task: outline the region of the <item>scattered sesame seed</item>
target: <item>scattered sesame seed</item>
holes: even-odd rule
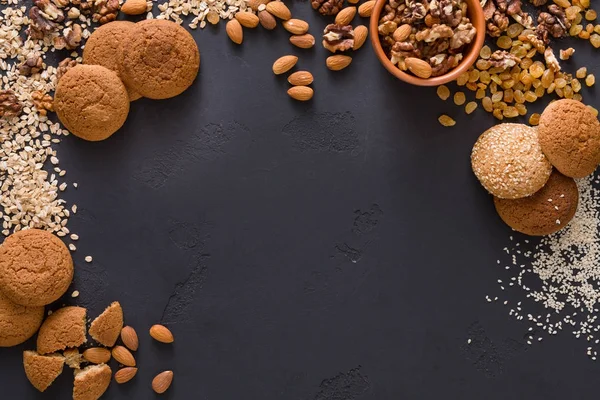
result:
[[[79,291],[75,290],[71,295],[71,297],[75,298],[79,296],[80,292],[79,294]]]
[[[86,256],[85,259],[85,261],[89,263],[92,262],[93,259],[92,256]]]

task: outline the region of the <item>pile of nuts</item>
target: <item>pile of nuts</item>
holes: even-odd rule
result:
[[[482,48],[475,65],[457,79],[456,84],[474,93],[475,101],[469,101],[464,107],[467,114],[472,113],[480,103],[484,110],[492,114],[498,120],[509,119],[528,115],[527,103],[533,103],[548,94],[553,94],[557,97],[583,101],[581,91],[584,85],[590,87],[595,85],[595,75],[587,73],[587,67],[577,69],[575,75],[563,71],[560,61],[567,61],[576,51],[572,48],[560,49],[557,56],[550,45],[551,40],[569,36],[587,40],[596,48],[600,47],[600,24],[593,25],[598,13],[591,9],[589,0],[553,0],[552,4],[547,5],[545,0],[532,0],[533,5],[543,8],[539,14],[536,25],[531,16],[521,10],[521,0],[482,0],[487,21],[488,44]],[[450,89],[444,85],[437,88],[438,96],[444,101],[451,96]],[[453,97],[456,105],[463,106],[466,101],[466,94],[459,90]],[[454,126],[455,120],[446,115],[442,115],[438,121],[445,126]],[[530,125],[537,125],[540,114],[534,113],[528,117]],[[509,18],[515,20],[511,24]]]
[[[475,38],[476,30],[467,16],[467,3],[463,0],[434,0],[428,1],[391,0],[386,4],[379,22],[378,30],[381,37],[382,46],[393,64],[403,71],[409,71],[418,77],[426,79],[430,77],[443,75],[458,65],[463,57],[463,53]]]

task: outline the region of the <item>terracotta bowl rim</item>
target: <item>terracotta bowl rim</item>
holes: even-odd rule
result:
[[[463,59],[458,66],[447,73],[443,75],[425,79],[417,77],[409,73],[404,72],[392,64],[382,48],[378,31],[378,25],[381,13],[388,0],[376,0],[370,19],[369,28],[372,46],[378,59],[384,67],[393,75],[399,79],[410,84],[421,86],[438,86],[455,80],[462,74],[468,70],[476,61],[480,51],[484,43],[486,34],[484,14],[481,6],[479,0],[464,0],[468,3],[469,16],[473,25],[477,31],[475,40],[470,46]]]

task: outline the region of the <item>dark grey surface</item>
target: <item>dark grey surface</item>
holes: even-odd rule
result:
[[[231,45],[222,25],[193,33],[201,49],[201,72],[195,85],[180,97],[163,101],[137,100],[123,129],[103,143],[88,143],[69,136],[60,147],[59,155],[70,182],[79,182],[79,189],[68,188],[65,197],[80,207],[68,226],[81,236],[75,256],[77,300],[67,297],[63,303],[87,306],[92,318],[114,299],[122,302],[127,323],[139,331],[141,344],[136,356],[141,370],[135,380],[123,386],[111,385],[105,399],[153,399],[150,382],[155,373],[172,368],[175,382],[164,398],[177,399],[343,400],[388,399],[589,399],[597,390],[597,366],[585,357],[585,344],[566,333],[528,348],[523,340],[528,326],[508,318],[506,307],[485,303],[484,295],[498,293],[496,282],[503,272],[495,265],[511,234],[495,214],[491,200],[472,176],[469,163],[470,148],[478,135],[495,121],[481,110],[467,118],[459,107],[436,98],[435,89],[412,88],[396,80],[379,65],[369,44],[358,52],[348,70],[332,74],[324,66],[326,51],[317,45],[312,51],[292,48],[285,31],[246,30],[243,46]],[[28,384],[21,366],[21,351],[35,347],[33,343],[0,351],[2,399],[70,399],[72,373],[68,369],[43,396]],[[286,77],[274,77],[270,69],[275,58],[288,53],[300,55],[298,69],[309,69],[315,76],[315,98],[304,105],[288,99]],[[588,42],[579,41],[575,58],[564,65],[573,72],[577,65],[595,66],[600,58]],[[171,327],[177,341],[171,346],[154,343],[147,334],[149,326],[162,320]],[[293,15],[309,20],[315,36],[327,22],[311,10],[308,3],[293,3]],[[458,117],[454,129],[441,128],[436,119],[443,111]],[[524,301],[524,294],[514,290],[508,299]],[[91,265],[82,261],[89,253],[95,258]]]

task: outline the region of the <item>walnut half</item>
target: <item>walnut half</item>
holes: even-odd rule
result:
[[[346,25],[328,24],[324,31],[322,44],[325,48],[333,53],[337,51],[346,51],[352,49],[354,45],[354,32],[351,25]]]

